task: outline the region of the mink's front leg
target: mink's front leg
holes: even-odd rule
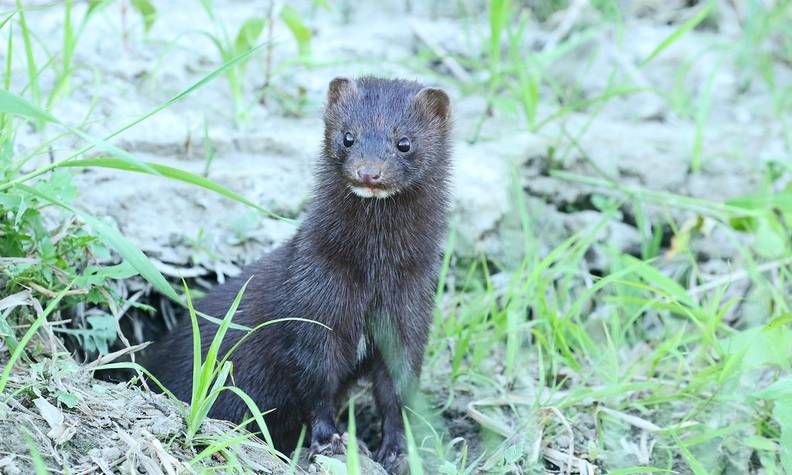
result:
[[[374,458],[390,473],[397,473],[401,472],[402,455],[405,451],[405,434],[402,416],[402,400],[396,389],[387,366],[378,354],[372,370],[372,378],[374,397],[382,419],[382,443]]]
[[[308,426],[310,441],[310,459],[319,454],[330,456],[345,453],[344,443],[335,421],[336,399],[340,384],[340,375],[344,370],[343,363],[340,359],[341,353],[338,342],[331,331],[318,327],[303,327],[299,346],[295,345],[291,348],[289,358],[296,367],[291,376],[294,382],[294,397],[298,399],[303,423]]]
[[[390,299],[385,305],[381,317],[370,323],[372,336],[376,347],[371,374],[375,400],[382,418],[382,442],[375,459],[390,473],[400,473],[404,471],[406,441],[402,411],[403,405],[416,392],[432,317],[434,288],[432,277],[428,274],[414,279],[402,277],[397,286],[390,290]]]
[[[321,400],[315,409],[310,422],[310,430],[311,440],[309,456],[311,459],[318,454],[329,456],[345,453],[345,444],[341,435],[335,423],[334,416],[334,402],[328,398]]]

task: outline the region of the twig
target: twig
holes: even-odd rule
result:
[[[40,259],[36,258],[22,258],[2,257],[0,260],[0,265],[24,264],[36,264],[40,263]]]
[[[425,44],[442,62],[452,75],[462,82],[466,84],[471,82],[471,78],[469,73],[433,38],[428,35],[417,23],[411,21],[410,26],[415,36]]]
[[[57,326],[64,325],[68,324],[72,322],[72,319],[62,319],[64,320],[59,320],[51,322],[48,322],[49,326]],[[33,324],[22,324],[18,325],[15,325],[10,328],[12,328],[16,330],[22,330],[30,328]]]
[[[575,0],[573,4],[568,7],[561,22],[557,28],[552,32],[542,48],[543,53],[551,50],[556,47],[559,42],[567,35],[574,25],[584,7],[588,4],[588,0]]]
[[[188,268],[172,266],[172,265],[165,263],[155,258],[149,258],[152,263],[160,272],[170,277],[185,278],[192,278],[205,275],[209,272],[204,268],[199,266]]]
[[[43,287],[33,282],[27,283],[22,286],[28,287],[50,298],[56,298],[59,294]],[[67,291],[63,293],[64,296],[83,295],[88,294],[89,289],[73,289]]]
[[[660,427],[653,423],[642,418],[604,407],[599,407],[597,412],[602,412],[627,423],[633,426],[648,432],[657,432],[662,430]]]
[[[741,270],[728,275],[721,276],[701,285],[689,289],[688,292],[691,296],[706,292],[730,283],[748,278],[751,274],[746,270]],[[762,273],[779,269],[788,265],[792,265],[792,256],[786,258],[762,264],[756,267],[755,272]]]
[[[81,472],[79,472],[75,475],[87,475],[93,473],[97,470],[101,470],[103,468],[97,464],[97,465],[91,467]],[[127,455],[123,455],[118,459],[106,466],[107,468],[111,468],[116,466],[122,463],[127,459]]]
[[[132,346],[128,346],[122,349],[99,357],[95,360],[82,366],[82,369],[89,371],[97,367],[111,362],[128,353],[134,353],[143,349],[150,345],[152,342],[146,342]]]

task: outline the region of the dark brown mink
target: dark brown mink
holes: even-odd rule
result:
[[[301,321],[280,322],[260,329],[243,342],[232,356],[234,383],[252,397],[262,411],[274,409],[265,419],[277,449],[287,453],[295,448],[303,425],[313,453],[343,453],[345,446],[334,417],[345,396],[345,388],[362,376],[370,377],[382,425],[382,442],[375,458],[390,470],[397,465],[405,446],[402,405],[417,383],[431,321],[436,281],[447,224],[451,121],[448,96],[440,89],[425,87],[416,82],[365,77],[355,80],[338,77],[330,82],[324,119],[325,127],[323,147],[316,171],[316,185],[307,212],[294,237],[245,270],[241,276],[211,290],[196,306],[199,311],[222,318],[244,282],[252,277],[233,321],[252,328],[270,319],[296,317],[317,321],[332,329]],[[162,383],[184,401],[190,401],[192,356],[191,325],[184,320],[144,355],[145,364]],[[239,423],[248,411],[243,402],[232,394],[222,394],[209,415]],[[215,324],[199,318],[203,352],[207,350],[217,328]],[[223,344],[221,355],[245,333],[240,331],[230,331]]]

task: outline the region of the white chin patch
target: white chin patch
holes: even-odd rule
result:
[[[378,198],[380,199],[389,197],[396,193],[396,190],[388,189],[388,190],[376,188],[372,188],[356,186],[351,186],[350,188],[354,194],[360,197],[365,198]]]

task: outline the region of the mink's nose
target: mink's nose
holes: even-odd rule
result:
[[[374,185],[380,182],[381,178],[381,169],[377,168],[367,167],[361,167],[356,170],[356,174],[359,181],[367,185]]]

